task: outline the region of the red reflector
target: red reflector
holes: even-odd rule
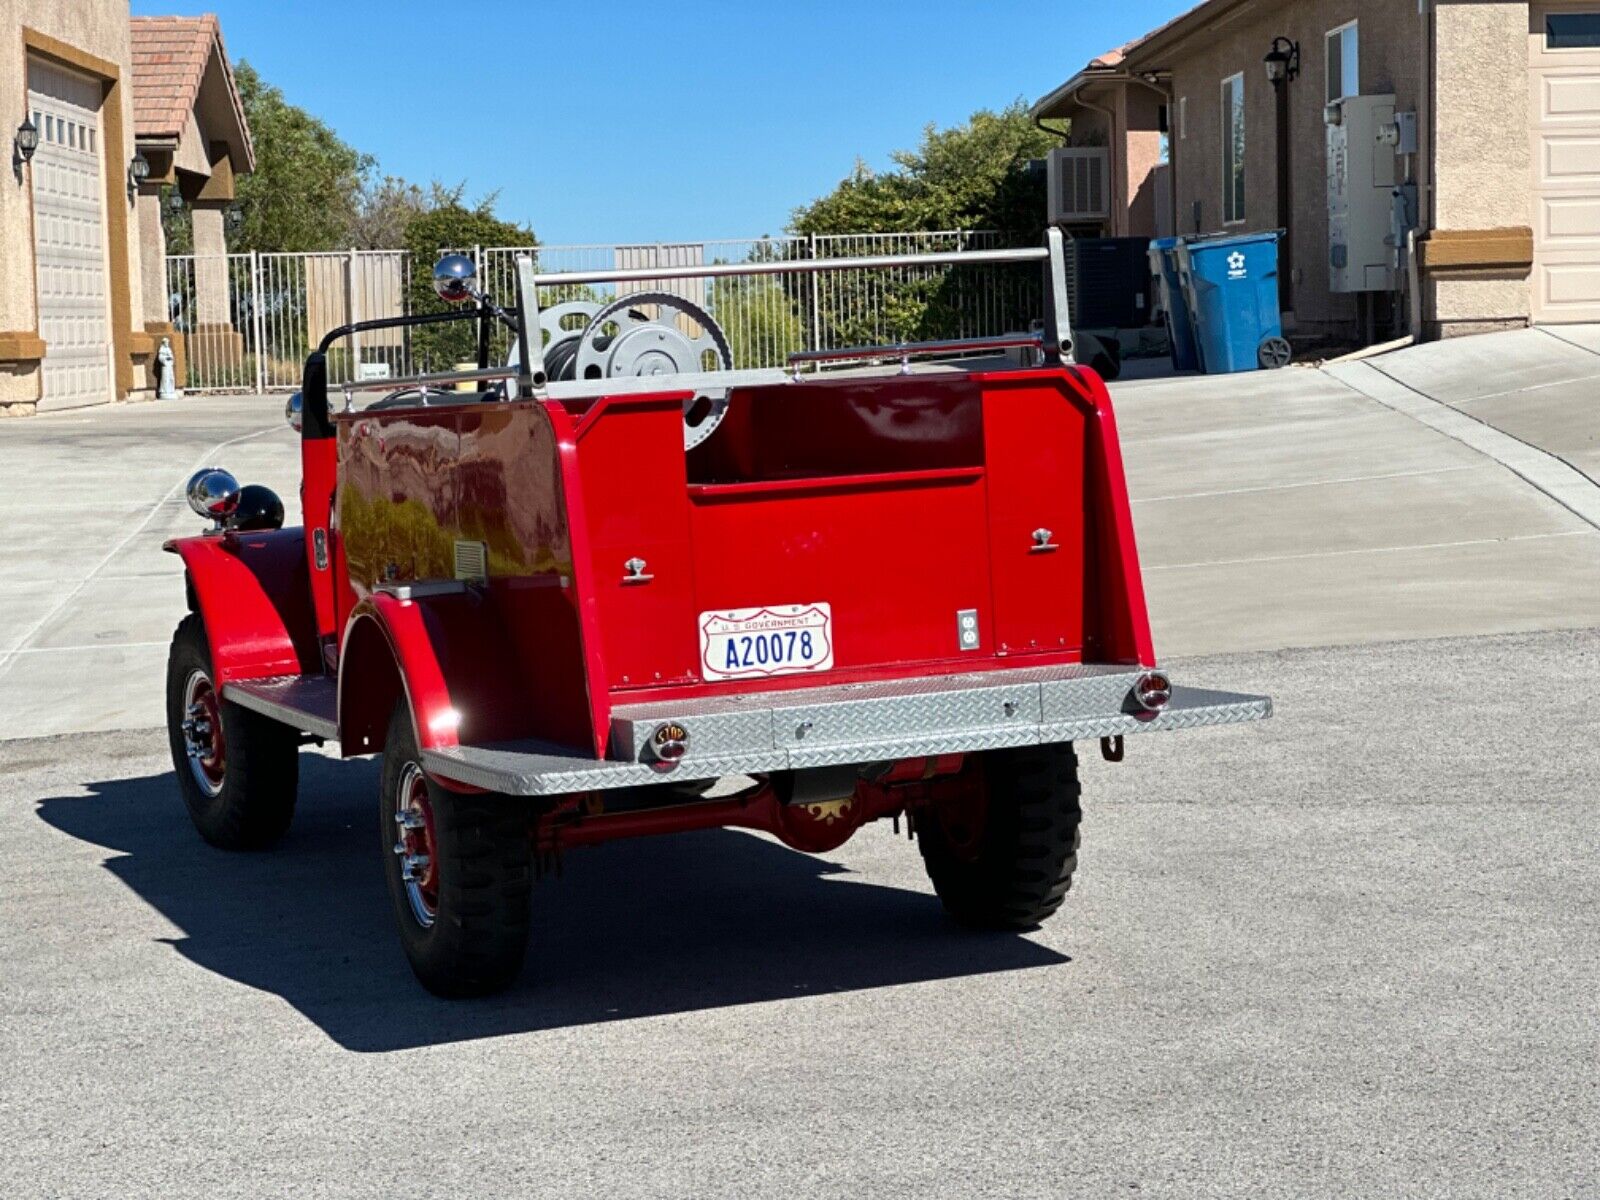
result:
[[[1153,671],[1142,674],[1134,685],[1133,694],[1136,701],[1145,711],[1154,712],[1164,709],[1171,699],[1171,686],[1169,678],[1163,672]]]

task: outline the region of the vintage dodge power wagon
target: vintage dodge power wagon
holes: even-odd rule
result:
[[[171,749],[183,798],[202,837],[221,848],[263,848],[284,834],[295,806],[300,747],[336,741],[343,756],[382,755],[379,842],[405,953],[422,984],[441,995],[479,995],[509,985],[524,963],[533,882],[567,850],[613,839],[722,826],[762,831],[803,852],[832,852],[866,822],[902,817],[914,832],[934,891],[955,920],[974,927],[1029,929],[1060,907],[1075,869],[1081,815],[1075,743],[1096,743],[1115,761],[1128,734],[1248,721],[1270,715],[1267,698],[1173,686],[1153,650],[1111,401],[1099,377],[1074,363],[1062,239],[1032,249],[538,275],[530,257],[517,260],[515,305],[504,309],[480,288],[470,259],[443,257],[434,284],[453,309],[336,328],[310,357],[288,416],[301,435],[303,524],[287,529],[278,498],[212,467],[190,480],[189,501],[214,527],[167,545],[185,564],[189,611],[171,643],[167,687]],[[1042,322],[1019,336],[799,353],[782,369],[736,369],[727,339],[687,281],[722,276],[892,268],[1037,262],[1044,275]],[[477,321],[477,368],[342,386],[344,404],[330,408],[328,351],[337,340],[376,329],[454,320]],[[614,285],[620,298],[539,307],[540,289]],[[493,333],[510,341],[509,365],[491,366]],[[389,394],[363,408],[355,394],[375,387]]]

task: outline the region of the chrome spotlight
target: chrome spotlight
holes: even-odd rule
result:
[[[206,467],[196,472],[189,480],[186,486],[186,496],[191,509],[199,516],[213,521],[220,525],[232,514],[237,505],[241,488],[237,480],[231,473],[216,467]]]
[[[475,298],[477,291],[477,275],[476,268],[471,258],[460,254],[451,254],[440,259],[433,268],[433,285],[440,298],[451,303],[459,303]]]
[[[288,398],[285,408],[285,419],[290,428],[297,432],[301,432],[303,427],[303,398],[302,393],[297,391]]]

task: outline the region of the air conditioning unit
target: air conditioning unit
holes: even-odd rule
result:
[[[1077,224],[1109,220],[1111,216],[1111,200],[1109,151],[1103,147],[1061,147],[1051,151],[1048,158],[1048,221],[1054,225]]]

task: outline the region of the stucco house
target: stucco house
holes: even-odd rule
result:
[[[1421,336],[1436,337],[1525,324],[1600,321],[1600,0],[1207,0],[1161,27],[1087,64],[1032,108],[1038,121],[1070,121],[1069,142],[1104,172],[1104,198],[1094,231],[1135,236],[1285,229],[1283,300],[1300,327],[1355,328],[1392,317]],[[1387,284],[1381,269],[1368,274],[1369,291],[1349,281],[1349,239],[1330,211],[1342,202],[1343,172],[1360,154],[1379,162],[1377,186],[1402,204]],[[1348,160],[1333,153],[1334,136],[1347,137]],[[1376,109],[1375,124],[1362,127],[1353,116]]]
[[[165,278],[165,243],[160,220],[163,187],[169,185],[193,210],[197,253],[225,254],[223,212],[234,197],[234,177],[253,168],[253,150],[216,18],[131,18],[126,0],[0,0],[0,59],[16,68],[0,71],[0,128],[10,145],[11,171],[0,179],[0,258],[7,286],[0,287],[0,417],[151,394],[155,385],[155,354],[163,336],[181,356],[185,342],[172,327]],[[191,336],[228,340],[231,335],[225,279],[209,289]]]

